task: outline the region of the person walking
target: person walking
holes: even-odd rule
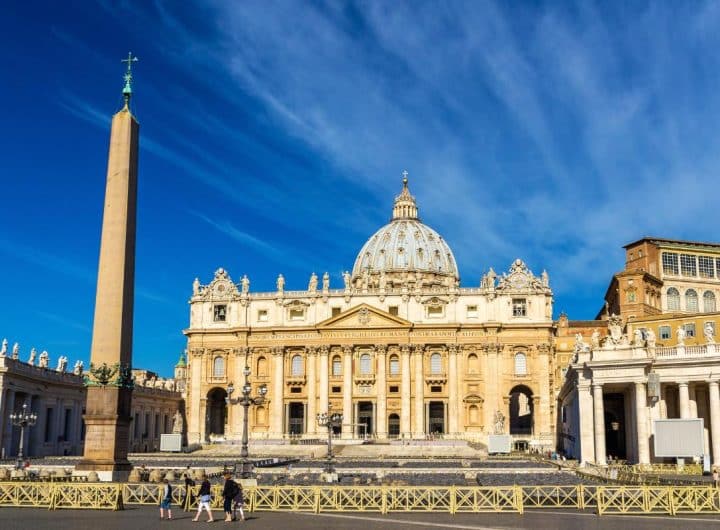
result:
[[[192,489],[195,485],[195,483],[186,472],[183,476],[185,488],[184,493],[183,505],[184,511],[190,511],[193,503],[193,494]]]
[[[233,502],[239,491],[239,486],[232,478],[232,474],[228,472],[224,474],[225,482],[222,494],[224,502],[225,522],[231,522],[233,519]]]
[[[242,485],[238,484],[238,491],[236,495],[233,500],[233,520],[237,520],[237,516],[236,514],[238,510],[240,512],[241,520],[245,522],[244,509],[244,497]]]
[[[172,487],[167,478],[163,480],[164,485],[163,490],[163,494],[160,503],[160,520],[164,519],[164,511],[167,510],[167,518],[168,520],[172,519],[171,505],[172,499]]]
[[[198,495],[198,510],[193,522],[197,522],[203,509],[206,509],[208,516],[207,522],[212,522],[214,521],[210,505],[212,499],[211,494],[211,486],[209,481],[206,476],[202,481]]]

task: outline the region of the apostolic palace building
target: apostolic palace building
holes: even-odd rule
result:
[[[265,404],[250,408],[251,439],[322,438],[315,415],[330,410],[344,414],[340,438],[419,439],[438,437],[484,441],[502,415],[503,430],[513,436],[517,446],[553,447],[555,393],[559,384],[554,377],[552,295],[547,273],[535,277],[522,260],[516,259],[505,273],[497,274],[491,269],[471,287],[461,287],[460,274],[451,249],[438,233],[422,222],[405,176],[401,193],[395,199],[390,222],[377,230],[360,249],[351,272],[344,273],[342,288],[331,288],[329,275],[311,275],[307,290],[286,290],[281,274],[274,292],[252,292],[246,275],[236,285],[228,272],[220,267],[206,286],[195,280],[190,306],[190,325],[185,331],[188,339],[188,378],[186,402],[189,444],[209,440],[240,440],[243,408],[226,406],[228,384],[242,385],[247,362],[254,396],[262,384],[268,389]]]

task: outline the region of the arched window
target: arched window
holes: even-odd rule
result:
[[[291,376],[302,376],[304,372],[303,365],[303,358],[299,355],[294,355],[291,360]]]
[[[442,366],[441,355],[438,353],[432,353],[430,360],[430,366],[432,374],[440,374],[442,371]]]
[[[469,423],[472,425],[476,425],[478,422],[479,417],[477,405],[471,405],[468,410],[469,414]]]
[[[716,298],[714,293],[710,291],[705,291],[703,298],[703,312],[716,312]]]
[[[220,378],[224,377],[225,373],[225,367],[224,358],[220,356],[216,356],[213,361],[213,377]]]
[[[679,292],[676,288],[672,287],[667,290],[667,309],[672,311],[673,310],[680,310],[680,296]]]
[[[479,360],[477,355],[473,353],[471,353],[468,357],[468,373],[475,374],[479,373]]]
[[[521,352],[516,353],[514,360],[515,375],[527,375],[527,362],[526,355]]]
[[[360,374],[366,375],[371,373],[371,358],[369,354],[366,353],[361,355],[360,360]]]
[[[400,366],[399,359],[397,355],[391,355],[390,358],[389,362],[390,374],[392,376],[396,376],[400,374]]]
[[[332,375],[334,376],[338,376],[342,375],[342,364],[340,356],[334,356],[332,359]]]
[[[698,297],[697,292],[693,289],[688,289],[685,294],[686,308],[687,312],[699,312],[698,305]]]
[[[259,357],[257,361],[257,370],[256,372],[258,377],[266,377],[267,375],[267,362],[265,357]]]

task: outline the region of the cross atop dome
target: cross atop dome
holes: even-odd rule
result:
[[[403,177],[403,188],[400,194],[396,198],[395,197],[392,220],[407,219],[418,219],[418,208],[414,197],[410,193],[408,187],[408,173],[405,169],[402,173]]]

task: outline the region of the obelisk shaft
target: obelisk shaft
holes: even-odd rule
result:
[[[137,177],[139,125],[126,106],[112,117],[112,122],[98,274],[91,354],[91,363],[95,371],[88,374],[88,389],[85,419],[86,431],[83,460],[77,465],[78,469],[97,471],[102,479],[120,479],[131,469],[127,459],[132,391],[130,381],[123,378],[123,369],[128,370],[132,365],[132,353]],[[96,372],[101,366],[113,375],[104,379]]]

